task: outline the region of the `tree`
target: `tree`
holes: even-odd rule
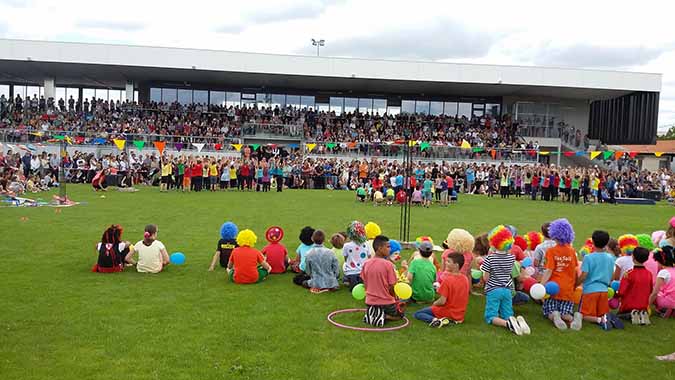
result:
[[[675,125],[672,125],[665,134],[658,136],[657,135],[657,140],[675,140]]]

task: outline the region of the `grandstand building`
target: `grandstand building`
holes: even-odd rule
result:
[[[510,114],[519,124],[519,135],[536,141],[543,146],[559,146],[582,136],[607,144],[654,144],[656,135],[661,74],[563,68],[486,65],[265,54],[176,48],[0,39],[0,93],[9,98],[32,96],[79,101],[95,97],[100,99],[215,104],[227,106],[290,106],[338,113],[354,112],[388,114],[413,113],[439,115],[482,116]]]

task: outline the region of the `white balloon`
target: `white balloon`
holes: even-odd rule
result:
[[[530,295],[533,299],[538,300],[543,299],[546,294],[546,290],[544,286],[544,285],[538,283],[538,284],[533,285],[530,290]]]

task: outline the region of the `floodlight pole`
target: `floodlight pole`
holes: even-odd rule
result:
[[[311,39],[313,47],[314,46],[316,46],[317,50],[317,57],[321,56],[320,55],[320,47],[326,46],[325,45],[325,41],[324,39],[320,39],[318,40],[313,38]]]

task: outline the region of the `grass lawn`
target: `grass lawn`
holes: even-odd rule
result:
[[[484,297],[471,296],[465,324],[437,330],[415,320],[407,329],[385,333],[364,333],[335,328],[326,321],[326,315],[333,310],[363,306],[345,290],[315,295],[292,284],[292,274],[273,276],[260,285],[238,286],[227,281],[224,269],[207,272],[223,220],[234,220],[240,228],[252,228],[259,236],[258,248],[263,248],[265,227],[278,223],[286,231],[284,242],[291,252],[297,247],[299,230],[306,225],[324,229],[328,234],[345,229],[350,220],[377,221],[385,234],[397,239],[400,209],[357,204],[352,193],[323,191],[289,191],[282,193],[241,193],[159,194],[157,188],[143,188],[137,193],[108,192],[105,199],[85,186],[68,186],[70,198],[88,203],[57,212],[52,208],[0,209],[0,301],[0,379],[354,379],[431,379],[443,377],[460,379],[505,378],[604,379],[675,378],[675,365],[655,361],[654,356],[675,351],[675,322],[652,318],[653,326],[605,332],[587,323],[581,332],[559,332],[541,317],[539,306],[530,305],[515,309],[529,320],[532,336],[516,337],[504,329],[487,326],[482,319]],[[664,229],[675,210],[664,204],[656,206],[586,206],[466,196],[450,208],[413,209],[412,236],[431,235],[439,244],[453,227],[463,227],[473,233],[485,232],[498,223],[513,224],[522,232],[537,229],[542,222],[565,216],[575,225],[577,249],[596,227],[606,229],[614,236]],[[117,222],[125,228],[124,238],[133,242],[140,240],[145,223],[157,223],[160,237],[170,252],[181,251],[188,257],[185,266],[171,266],[159,275],[141,275],[132,270],[106,276],[89,272],[96,258],[94,247],[106,226]],[[358,315],[341,316],[339,321],[360,324]]]

